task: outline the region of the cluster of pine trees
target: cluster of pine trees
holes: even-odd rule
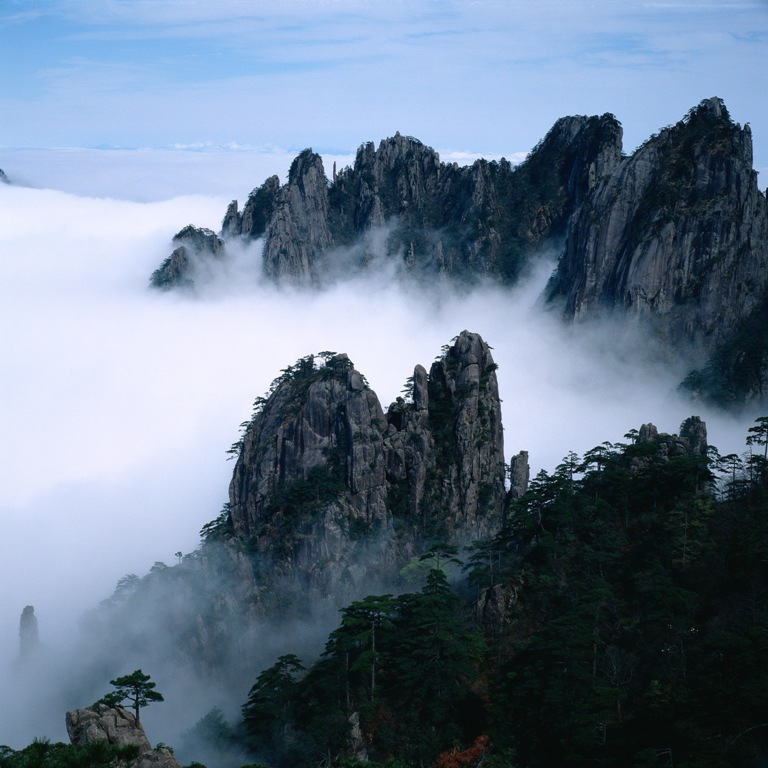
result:
[[[323,656],[307,669],[291,654],[260,674],[243,709],[242,737],[254,757],[277,766],[315,766],[322,757],[347,765],[434,766],[698,766],[759,766],[768,762],[768,417],[751,428],[748,441],[757,449],[742,457],[680,448],[680,441],[664,434],[641,440],[632,432],[627,443],[600,445],[582,457],[570,453],[552,474],[541,472],[509,510],[507,526],[493,539],[480,542],[464,558],[462,577],[449,580],[445,570],[456,554],[438,544],[428,555],[430,568],[420,592],[369,597],[342,609],[340,626],[330,635]]]
[[[750,429],[748,454],[723,456],[670,435],[628,433],[626,444],[604,443],[580,457],[570,453],[552,473],[541,472],[508,511],[504,530],[463,553],[439,543],[423,556],[424,575],[418,589],[398,595],[372,595],[346,606],[320,657],[310,664],[287,652],[255,679],[238,724],[227,724],[220,710],[212,710],[189,735],[227,754],[278,768],[326,765],[402,768],[541,768],[553,766],[665,766],[715,768],[768,765],[768,420],[765,416]],[[19,752],[0,750],[0,767],[116,764],[117,755],[65,755],[60,746],[40,743]]]

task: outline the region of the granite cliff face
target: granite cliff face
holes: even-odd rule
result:
[[[231,451],[237,455],[229,490],[229,501],[219,517],[201,530],[203,546],[172,568],[158,562],[145,578],[126,578],[111,599],[89,617],[89,634],[97,637],[118,635],[128,657],[172,671],[189,665],[220,680],[258,664],[266,622],[311,622],[327,631],[341,606],[372,593],[402,589],[400,572],[438,541],[463,546],[499,531],[503,523],[506,491],[502,423],[495,364],[488,346],[479,335],[464,331],[445,347],[429,371],[417,364],[408,394],[384,411],[375,393],[345,354],[327,353],[305,357],[285,369],[265,397],[257,398],[254,412]],[[527,453],[517,456],[514,487],[521,494],[527,481]],[[157,638],[175,638],[170,645]]]
[[[565,317],[576,320],[620,312],[647,322],[670,349],[689,348],[709,355],[731,341],[744,322],[764,305],[768,278],[768,209],[765,196],[757,189],[757,176],[752,167],[751,130],[732,122],[722,101],[715,98],[700,103],[685,119],[648,140],[633,155],[622,160],[610,176],[598,183],[572,218],[563,254],[549,288],[549,298],[563,300]]]
[[[274,383],[270,397],[257,402],[257,411],[245,429],[230,487],[229,511],[234,534],[268,559],[272,568],[316,597],[339,599],[374,579],[395,583],[399,569],[427,542],[438,540],[464,544],[497,531],[502,523],[505,473],[500,406],[494,364],[489,348],[478,335],[464,331],[427,372],[419,365],[414,371],[411,402],[401,399],[384,414],[378,399],[345,355],[326,354],[320,367],[313,356],[301,360]]]
[[[384,440],[386,423],[379,401],[345,355],[331,355],[318,368],[312,355],[286,370],[246,428],[230,487],[230,516],[236,537],[250,541],[253,549],[269,564],[270,578],[288,582],[292,589],[319,598],[339,597],[362,582],[395,577],[392,521],[386,507]]]
[[[432,364],[429,375],[421,365],[415,368],[412,380],[412,402],[398,401],[390,406],[387,416],[389,424],[387,462],[387,471],[390,482],[390,505],[404,518],[415,522],[421,536],[463,544],[494,534],[502,523],[505,492],[504,477],[503,435],[495,364],[488,347],[479,335],[464,331],[444,351],[443,356]]]
[[[696,365],[684,385],[694,395],[729,405],[766,397],[768,390],[768,207],[752,166],[751,130],[734,123],[720,98],[702,101],[679,123],[661,130],[628,157],[622,156],[622,128],[612,115],[561,118],[521,165],[480,160],[467,167],[443,163],[436,152],[415,139],[400,135],[360,146],[353,165],[327,176],[320,156],[308,149],[293,162],[286,185],[273,176],[252,192],[241,213],[235,200],[225,214],[220,237],[189,227],[177,235],[176,249],[151,279],[156,288],[191,287],[226,256],[226,241],[263,239],[263,275],[272,282],[314,287],[382,264],[399,279],[426,277],[459,281],[463,286],[488,277],[510,285],[522,276],[538,253],[548,247],[561,251],[558,265],[545,294],[550,302],[560,303],[567,322],[618,316],[641,324],[667,356]]]
[[[393,264],[400,275],[437,274],[471,281],[487,275],[512,283],[519,277],[536,251],[564,235],[569,215],[599,179],[613,170],[621,155],[621,127],[612,115],[597,117],[570,117],[559,120],[521,166],[514,168],[508,161],[490,162],[481,159],[469,167],[442,163],[437,153],[416,139],[398,134],[380,142],[378,149],[370,141],[359,148],[353,166],[333,173],[329,182],[320,156],[308,148],[294,160],[285,186],[274,176],[252,192],[241,213],[236,200],[229,205],[222,224],[221,238],[263,239],[263,272],[271,281],[313,286],[382,261]],[[159,288],[184,283],[187,265],[178,258],[168,261],[153,275],[152,284]],[[198,248],[199,253],[218,255],[212,248]]]
[[[276,194],[271,215],[267,224],[263,257],[265,275],[275,280],[287,276],[297,284],[318,285],[323,269],[323,256],[335,244],[328,226],[329,194],[327,181],[321,157],[308,149],[301,153],[294,161],[291,167],[287,185]]]

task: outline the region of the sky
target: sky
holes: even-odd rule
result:
[[[235,253],[229,269],[195,298],[150,292],[147,278],[168,254],[171,236],[189,223],[218,230],[227,205],[276,173],[284,180],[294,154],[311,145],[329,164],[350,162],[358,145],[402,132],[436,148],[443,159],[466,163],[477,157],[522,159],[561,115],[613,112],[623,124],[627,152],[708,96],[722,96],[734,120],[752,125],[756,168],[768,179],[767,3],[763,2],[696,2],[456,0],[220,0],[214,4],[185,0],[0,0],[0,166],[15,184],[0,186],[0,663],[0,742],[20,747],[37,735],[63,740],[63,713],[48,733],[8,728],[13,701],[4,677],[18,651],[18,620],[24,605],[34,604],[42,642],[55,649],[74,635],[80,615],[110,594],[118,578],[195,549],[200,527],[219,515],[233,467],[226,454],[254,401],[286,365],[320,349],[347,352],[387,408],[418,364],[428,367],[443,345],[463,329],[479,332],[492,345],[499,371],[507,454],[529,450],[533,469],[552,469],[570,449],[580,453],[650,421],[673,433],[692,410],[673,393],[681,371],[648,363],[642,340],[597,327],[574,337],[535,303],[557,254],[542,254],[541,270],[513,295],[488,287],[464,296],[402,290],[385,274],[335,287],[317,296],[274,290],[260,280],[256,245]],[[733,420],[697,408],[721,452],[740,451],[756,412]]]
[[[254,152],[299,151],[309,146],[322,154],[352,155],[360,144],[400,133],[415,136],[447,157],[457,154],[512,157],[530,150],[560,116],[614,113],[625,128],[625,150],[630,151],[663,126],[676,122],[703,98],[722,97],[735,120],[753,126],[756,168],[768,170],[768,76],[763,62],[768,45],[768,2],[764,0],[621,0],[536,0],[269,0],[34,0],[1,0],[0,11],[0,168],[29,175],[11,150],[65,148],[234,152],[243,166],[251,163]],[[187,192],[206,192],[182,175]],[[202,169],[200,183],[206,183],[209,169]],[[260,180],[246,181],[246,193]]]

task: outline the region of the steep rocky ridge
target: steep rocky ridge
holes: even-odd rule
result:
[[[445,347],[429,370],[416,365],[409,396],[399,399],[384,412],[377,397],[346,355],[327,352],[303,358],[284,370],[265,397],[257,398],[252,418],[242,424],[242,435],[232,449],[236,457],[227,503],[218,518],[203,528],[203,546],[171,568],[159,562],[145,578],[127,577],[109,600],[89,617],[88,632],[95,638],[110,637],[110,653],[121,647],[125,664],[132,660],[173,672],[192,665],[198,672],[236,685],[240,675],[271,655],[267,622],[304,626],[293,634],[310,649],[333,624],[339,607],[373,592],[402,590],[400,571],[438,541],[464,546],[499,530],[503,522],[506,490],[502,424],[495,364],[489,347],[479,335],[464,331]],[[527,478],[527,454],[516,472],[518,488]]]
[[[4,183],[9,184],[11,183],[9,178],[8,177],[1,168],[0,171],[0,183]]]
[[[371,141],[359,147],[353,166],[341,170],[328,181],[321,157],[308,148],[294,160],[285,186],[274,176],[252,192],[241,213],[235,200],[227,208],[220,236],[225,240],[238,237],[250,240],[264,237],[263,262],[265,276],[275,281],[317,286],[339,274],[366,268],[372,261],[383,260],[395,264],[400,274],[440,274],[465,280],[490,276],[514,283],[534,253],[551,240],[563,237],[570,214],[599,179],[613,170],[621,155],[621,127],[611,114],[600,117],[570,117],[559,120],[521,166],[514,168],[508,161],[490,162],[481,159],[468,168],[441,162],[437,153],[414,138],[398,135],[381,141],[377,149]],[[152,280],[159,288],[171,283]]]
[[[495,364],[489,348],[479,336],[465,331],[456,338],[453,345],[445,348],[442,357],[433,363],[428,375],[423,367],[416,366],[412,381],[412,402],[399,401],[390,406],[387,417],[389,424],[388,476],[391,483],[391,504],[401,516],[417,522],[417,529],[423,536],[465,544],[491,534],[501,526],[505,493],[504,480],[503,434]]]
[[[752,166],[751,130],[732,121],[722,99],[710,98],[693,108],[683,120],[651,137],[628,158],[621,155],[622,128],[613,116],[560,118],[522,165],[481,160],[467,167],[443,163],[434,150],[415,139],[398,134],[379,143],[363,143],[352,166],[326,176],[321,157],[308,149],[295,159],[285,186],[274,176],[252,192],[241,213],[233,200],[222,224],[223,249],[197,248],[195,258],[179,247],[152,279],[155,286],[191,285],[193,269],[208,257],[226,254],[226,240],[263,238],[263,274],[273,281],[314,287],[383,263],[399,278],[426,276],[459,280],[463,286],[484,277],[514,284],[542,248],[552,246],[562,253],[545,296],[562,306],[565,320],[578,321],[609,317],[640,325],[665,355],[693,369],[683,386],[694,395],[728,405],[768,396],[768,206]]]
[[[245,429],[230,487],[229,512],[235,536],[252,541],[252,546],[294,584],[304,580],[303,591],[338,600],[349,589],[376,578],[394,583],[407,558],[428,541],[443,540],[462,545],[497,530],[502,523],[505,472],[500,405],[494,363],[488,346],[478,335],[464,331],[426,373],[422,366],[415,367],[412,400],[393,403],[385,416],[377,398],[345,355],[325,354],[324,364],[317,368],[314,356],[302,359],[277,379],[270,397],[257,403],[257,411]]]
[[[265,275],[277,281],[286,276],[298,284],[315,285],[319,283],[323,268],[322,256],[335,245],[328,224],[329,195],[327,181],[321,157],[309,149],[301,153],[292,163],[287,184],[275,195],[272,213],[267,224],[263,257]]]
[[[237,199],[231,202],[224,217],[221,234],[224,239],[229,239],[237,236],[252,240],[258,239],[264,235],[281,186],[278,176],[271,176],[262,185],[252,191],[247,200],[242,212],[239,212]]]
[[[562,257],[549,288],[550,299],[562,299],[566,318],[580,320],[619,311],[648,322],[669,349],[691,349],[708,355],[730,344],[746,320],[764,307],[768,277],[768,208],[765,195],[757,189],[757,175],[752,166],[751,131],[733,122],[722,100],[714,98],[702,102],[681,121],[650,139],[594,187],[572,219]]]

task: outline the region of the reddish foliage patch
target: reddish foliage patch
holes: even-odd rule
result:
[[[481,735],[475,741],[472,746],[464,750],[460,750],[454,749],[449,752],[442,752],[435,762],[432,768],[478,768],[481,764],[482,760],[491,748],[491,743],[488,735]]]

